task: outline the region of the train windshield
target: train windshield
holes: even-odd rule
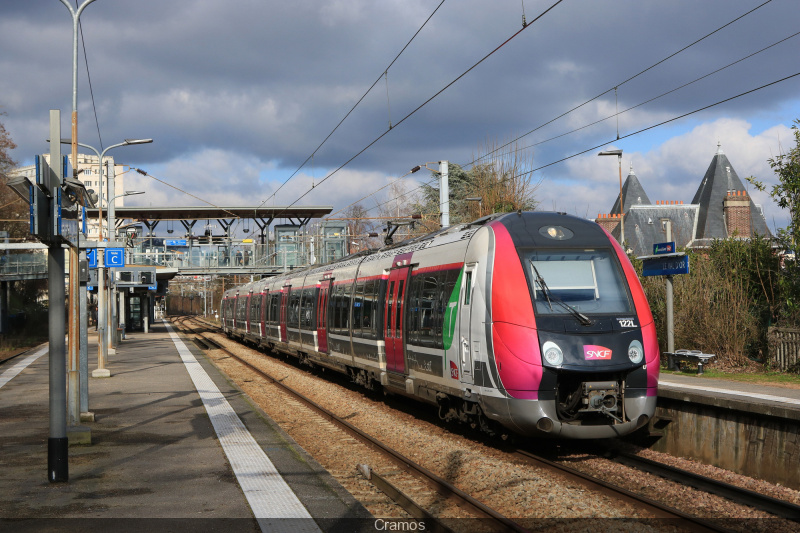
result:
[[[533,290],[533,298],[537,314],[563,314],[576,312],[588,314],[627,314],[632,312],[632,306],[622,273],[610,250],[540,250],[526,252],[524,257],[526,268]]]

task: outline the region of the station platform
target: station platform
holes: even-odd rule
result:
[[[737,381],[666,373],[662,372],[659,378],[659,397],[751,413],[757,415],[765,415],[789,420],[800,421],[800,389]]]
[[[47,445],[49,433],[48,347],[44,346],[0,365],[0,531],[130,530],[209,531],[374,531],[374,518],[344,488],[212,365],[192,343],[186,341],[166,323],[155,323],[148,333],[129,334],[108,361],[111,378],[89,378],[89,411],[95,414],[95,422],[83,422],[91,431],[91,445],[69,446],[69,482],[49,483],[47,473]],[[89,352],[90,370],[96,367],[96,344],[90,335]]]

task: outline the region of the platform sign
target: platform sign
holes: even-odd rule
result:
[[[86,249],[86,255],[90,270],[91,269],[97,269],[97,248]]]
[[[656,255],[670,254],[676,252],[676,244],[673,240],[672,242],[659,243],[653,244],[653,254]]]
[[[167,239],[166,242],[166,246],[187,246],[187,240],[185,239]]]
[[[105,267],[125,267],[125,257],[124,248],[106,248],[104,256]]]
[[[689,258],[684,254],[674,254],[658,256],[652,256],[641,258],[643,261],[643,276],[663,276],[685,274],[689,274]]]

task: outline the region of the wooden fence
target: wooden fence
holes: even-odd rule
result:
[[[776,370],[784,371],[791,370],[795,372],[800,371],[800,329],[770,327],[768,331],[768,336],[769,352],[768,357],[770,366]]]

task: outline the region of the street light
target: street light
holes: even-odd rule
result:
[[[469,197],[464,199],[466,200],[464,201],[474,202],[478,202],[479,204],[479,218],[482,217],[482,197]]]
[[[621,169],[621,159],[623,151],[624,150],[619,149],[615,150],[601,151],[597,156],[612,156],[616,155],[618,157],[619,169],[619,197],[620,219],[620,243],[624,248],[624,209],[622,188]]]
[[[121,143],[112,145],[104,149],[102,153],[92,146],[78,142],[76,145],[93,150],[98,158],[100,187],[99,185],[99,195],[101,200],[103,196],[102,192],[103,182],[103,158],[108,150],[122,146],[124,146],[153,143],[153,139],[126,139]],[[108,200],[114,192],[111,185],[113,181],[110,177],[106,181],[107,189],[105,197],[107,201],[108,209],[108,225],[109,241],[113,237],[111,234],[114,221],[113,206],[113,198],[110,203]],[[102,200],[98,204],[98,240],[102,241]],[[72,139],[67,139],[63,138],[59,141],[63,144],[73,144]],[[77,169],[77,161],[75,157],[73,160],[73,168]],[[120,195],[114,197],[124,196],[126,195]]]

